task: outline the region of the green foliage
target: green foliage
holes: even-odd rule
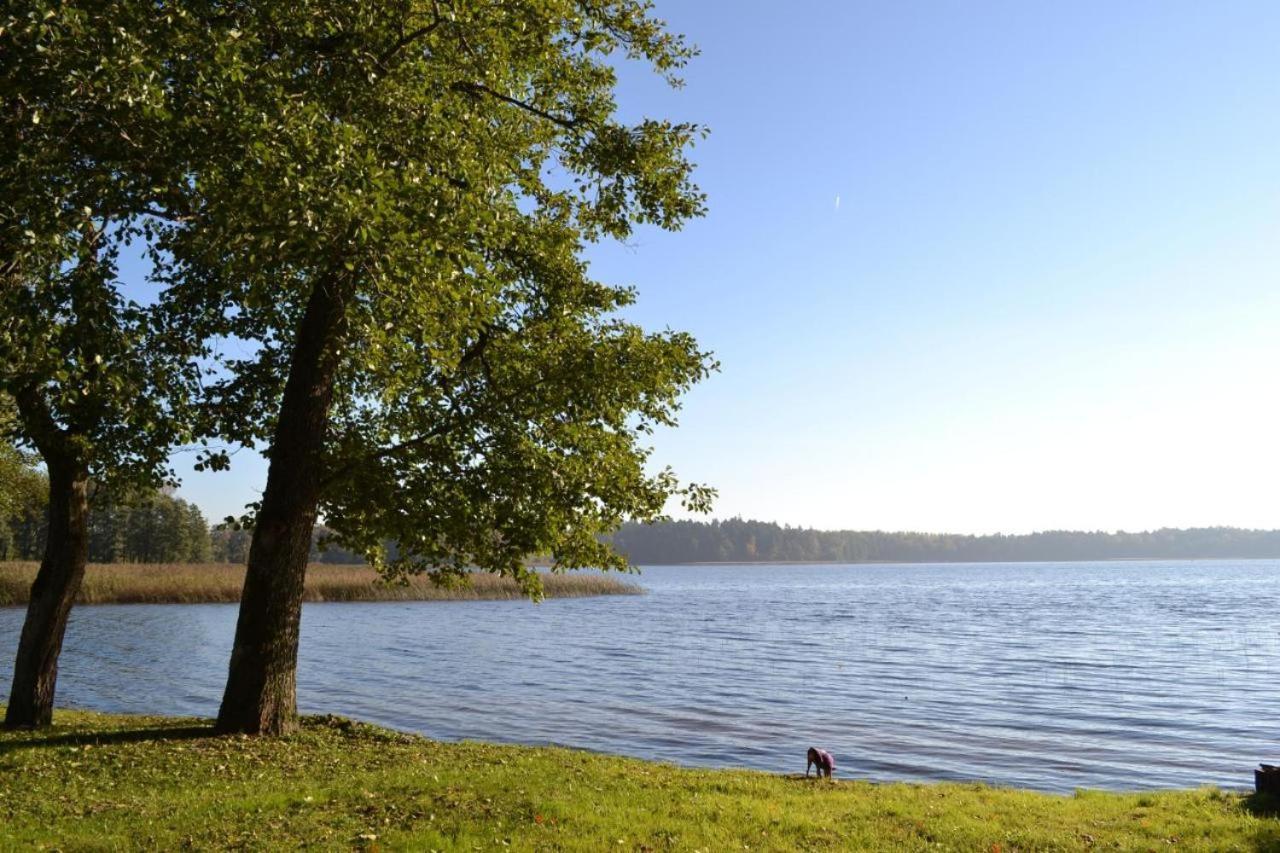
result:
[[[252,535],[251,531],[242,527],[234,528],[223,525],[217,525],[210,532],[210,549],[211,558],[214,562],[241,565],[246,564]]]
[[[0,440],[0,560],[22,559],[32,555],[42,548],[44,519],[48,488],[47,478],[35,465],[31,454],[25,453],[6,441]]]
[[[138,487],[113,493],[95,486],[89,512],[89,559],[94,562],[203,562],[211,558],[211,543],[207,522],[197,507],[164,491]],[[36,457],[0,440],[0,560],[38,560],[43,552],[47,526],[48,476],[37,466]]]
[[[315,292],[333,294],[343,318],[321,344],[339,363],[321,510],[339,542],[395,574],[429,571],[442,578],[475,565],[517,577],[536,595],[539,578],[524,567],[527,554],[552,553],[557,568],[626,566],[601,538],[623,520],[657,518],[672,495],[705,509],[712,493],[651,466],[645,438],[656,427],[674,424],[680,394],[716,366],[686,333],[649,333],[617,317],[635,293],[591,278],[580,253],[591,240],[628,238],[638,225],[675,228],[704,209],[686,154],[702,127],[657,119],[617,120],[615,62],[641,60],[670,81],[694,52],[635,0],[539,0],[511,8],[467,0],[332,3],[26,5],[0,20],[0,86],[13,106],[0,121],[0,138],[12,154],[0,166],[0,385],[21,404],[16,439],[79,469],[112,492],[152,486],[173,476],[166,459],[171,446],[214,434],[249,447],[271,441],[300,319]],[[158,308],[125,298],[116,274],[120,251],[131,240],[143,240],[164,291]],[[200,465],[225,468],[226,453],[210,448]],[[204,369],[208,385],[203,407],[191,407]]]
[[[1117,794],[1084,791],[1068,797],[974,785],[831,783],[745,771],[697,770],[562,749],[437,742],[335,718],[306,718],[301,733],[285,738],[212,737],[205,721],[112,716],[60,710],[48,733],[0,732],[0,845],[7,848],[114,849],[292,849],[300,847],[426,850],[949,850],[982,851],[1111,849],[1271,850],[1280,845],[1280,820],[1245,796],[1212,790]]]
[[[218,562],[242,564],[247,562],[253,531],[237,523],[223,523],[210,532],[213,559]],[[334,531],[323,525],[316,525],[313,529],[309,563],[322,563],[342,565],[362,564],[366,562],[363,556],[336,543]],[[390,549],[394,551],[394,545],[389,545]]]
[[[212,551],[208,525],[198,507],[164,492],[135,490],[122,496],[100,495],[93,502],[89,519],[89,560],[98,563],[202,563],[211,559]]]
[[[251,446],[271,441],[301,319],[318,293],[343,307],[341,321],[323,337],[321,359],[337,359],[337,392],[329,425],[321,513],[339,541],[393,575],[429,571],[442,578],[474,565],[522,579],[536,596],[539,580],[523,563],[527,554],[552,553],[557,568],[626,566],[600,537],[626,518],[655,519],[672,495],[705,509],[710,490],[680,484],[669,470],[652,471],[644,437],[657,426],[673,425],[680,395],[716,366],[686,333],[648,333],[616,316],[635,294],[592,279],[580,253],[591,240],[627,238],[641,224],[673,229],[704,210],[685,152],[704,130],[696,125],[651,119],[625,124],[616,118],[614,63],[624,58],[645,62],[670,81],[693,52],[636,0],[542,0],[518,4],[384,0],[369,3],[321,2],[225,6],[206,21],[208,54],[178,96],[189,124],[206,128],[210,143],[193,164],[192,221],[162,233],[168,308],[175,326],[251,344],[220,360],[226,374],[212,389],[214,427],[225,440]],[[202,464],[223,468],[228,457],[212,450]]]
[[[20,416],[7,434],[38,449],[48,464],[84,471],[102,485],[156,484],[171,474],[167,467],[168,449],[187,435],[182,412],[196,381],[194,350],[177,331],[158,322],[154,313],[123,296],[116,275],[121,245],[150,231],[152,216],[172,203],[185,177],[163,72],[177,45],[172,15],[151,3],[25,3],[0,14],[0,87],[8,105],[0,121],[0,246],[0,390],[15,400]]]

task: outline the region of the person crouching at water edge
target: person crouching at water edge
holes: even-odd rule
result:
[[[807,750],[806,779],[809,775],[810,767],[816,767],[818,778],[824,777],[830,779],[835,768],[835,762],[832,753],[811,747]]]

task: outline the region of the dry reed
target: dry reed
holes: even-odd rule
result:
[[[238,603],[244,576],[244,566],[225,564],[90,564],[76,603],[83,604],[132,603]],[[512,580],[485,573],[475,573],[460,587],[439,587],[425,577],[412,578],[407,585],[383,584],[374,570],[366,566],[312,564],[308,567],[304,597],[306,601],[413,601],[522,599],[518,585]],[[543,574],[545,596],[551,598],[642,593],[640,586],[596,573]],[[0,606],[24,605],[39,564],[32,562],[0,562]]]

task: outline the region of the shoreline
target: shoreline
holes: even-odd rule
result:
[[[58,709],[51,730],[1,732],[0,847],[130,848],[277,848],[307,846],[402,849],[683,849],[942,849],[981,850],[1113,848],[1274,849],[1280,842],[1280,819],[1270,800],[1212,789],[1060,795],[966,783],[878,783],[842,779],[834,784],[759,771],[696,769],[559,747],[510,746],[466,741],[452,744],[332,716],[303,718],[302,730],[283,739],[212,735],[209,720],[108,714]]]
[[[227,564],[89,564],[76,606],[119,604],[236,604],[240,601],[245,567]],[[370,567],[311,563],[308,567],[303,601],[309,603],[338,603],[433,601],[528,600],[514,581],[487,573],[471,574],[466,585],[441,587],[420,575],[403,585],[381,583],[376,572]],[[545,599],[644,594],[645,590],[637,584],[601,574],[541,572]],[[32,562],[0,564],[0,607],[24,607],[39,564]]]

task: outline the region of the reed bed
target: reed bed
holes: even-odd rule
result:
[[[89,564],[77,604],[138,603],[238,603],[245,570],[243,566],[227,564]],[[383,583],[374,570],[366,566],[311,564],[307,572],[304,600],[314,602],[486,600],[518,599],[524,597],[515,581],[485,573],[473,573],[461,586],[440,588],[425,577],[415,577],[405,585]],[[543,574],[544,595],[554,598],[643,593],[638,585],[596,573]],[[39,564],[32,562],[0,562],[0,606],[24,605]]]

